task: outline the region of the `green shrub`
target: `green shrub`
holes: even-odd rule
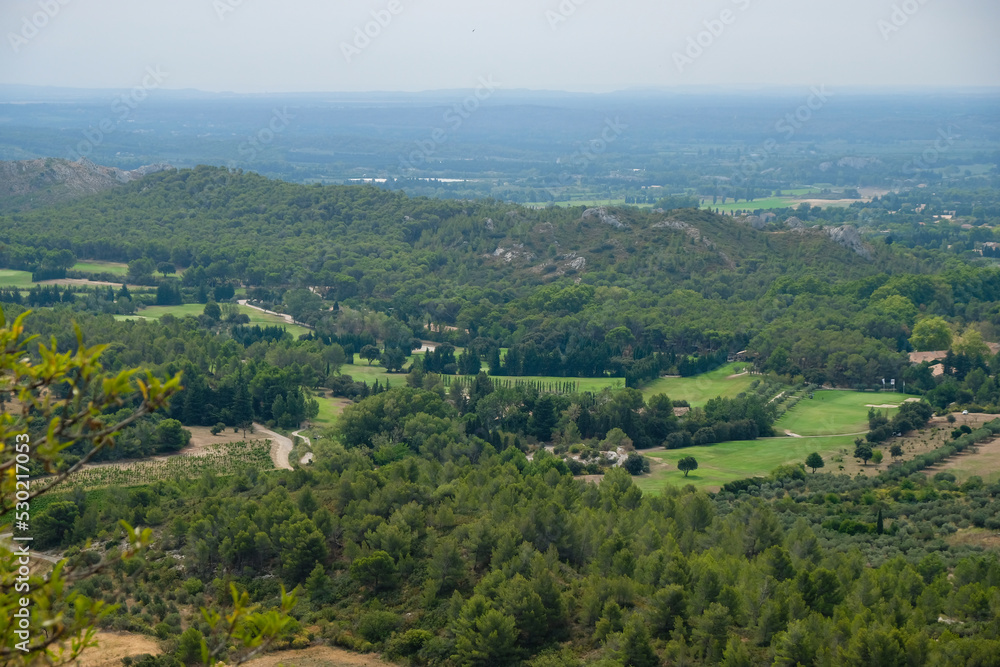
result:
[[[401,623],[401,619],[397,614],[386,611],[375,611],[364,614],[360,619],[358,625],[358,632],[368,641],[374,643],[380,643],[389,637],[392,633],[398,629]]]

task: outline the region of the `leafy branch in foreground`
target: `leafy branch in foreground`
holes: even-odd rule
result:
[[[4,401],[0,419],[0,514],[8,524],[16,519],[14,538],[31,538],[30,501],[58,488],[104,448],[112,446],[120,429],[161,408],[182,388],[179,374],[164,380],[132,368],[112,376],[105,373],[100,358],[106,346],[85,347],[78,327],[76,349],[60,353],[56,341],[38,346],[37,361],[26,350],[35,337],[25,337],[25,312],[9,325],[0,310],[0,395],[16,397],[16,401]],[[89,565],[84,557],[60,560],[49,570],[32,560],[26,539],[15,552],[0,544],[0,665],[64,665],[76,660],[85,649],[96,646],[97,623],[116,608],[74,592],[73,585],[106,569],[112,562],[103,558]],[[258,614],[240,597],[220,634],[220,643],[204,654],[205,661],[213,665],[218,654],[235,641],[255,655],[286,627],[294,596],[282,594],[282,610]],[[135,557],[153,541],[150,529],[138,530],[121,522],[127,545],[120,556],[124,561]],[[108,421],[107,415],[129,406],[127,417]],[[72,447],[80,457],[71,465],[65,456]],[[206,610],[206,618],[219,618]]]

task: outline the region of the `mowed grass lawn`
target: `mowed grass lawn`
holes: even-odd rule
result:
[[[91,273],[109,273],[122,276],[126,275],[128,271],[128,264],[110,262],[92,261],[78,261],[70,270]]]
[[[789,432],[804,436],[812,436],[862,433],[868,430],[868,405],[893,405],[897,407],[907,398],[902,394],[828,390],[815,392],[812,399],[805,396],[776,422],[774,428],[779,433]],[[896,409],[882,409],[891,415]]]
[[[318,402],[319,408],[319,412],[317,417],[311,421],[317,426],[325,428],[332,427],[343,411],[352,402],[348,399],[332,398],[321,396],[312,397]]]
[[[668,465],[655,467],[652,474],[634,478],[635,483],[645,492],[657,494],[662,492],[666,485],[682,486],[689,484],[710,490],[716,490],[726,483],[755,476],[765,476],[780,465],[802,463],[811,452],[819,452],[830,466],[831,458],[843,448],[853,447],[853,436],[835,436],[808,438],[771,438],[752,441],[735,441],[708,446],[688,448],[642,454]],[[688,456],[693,456],[700,466],[685,478],[684,473],[677,469],[677,461]]]
[[[6,269],[0,270],[0,287],[7,287],[30,288],[36,284],[32,281],[32,276],[31,272]]]
[[[115,318],[121,320],[136,319],[157,320],[168,314],[180,318],[188,316],[196,317],[202,314],[204,310],[204,304],[185,304],[177,306],[150,306],[139,311],[134,315],[119,315]],[[251,325],[269,326],[274,325],[282,326],[295,337],[310,332],[307,328],[301,326],[289,324],[279,316],[269,314],[240,304],[240,312],[249,316]]]
[[[647,400],[655,394],[665,394],[670,398],[687,400],[692,407],[702,407],[711,399],[719,396],[731,398],[747,390],[756,377],[749,374],[740,374],[751,365],[744,362],[735,362],[701,375],[683,378],[661,378],[645,386],[642,391]]]

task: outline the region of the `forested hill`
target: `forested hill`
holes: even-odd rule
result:
[[[1000,301],[1000,274],[995,269],[970,267],[952,254],[862,239],[855,227],[831,227],[814,218],[810,228],[793,219],[759,230],[741,220],[692,209],[669,210],[557,208],[531,209],[493,201],[431,200],[365,186],[306,186],[270,180],[254,174],[204,167],[192,170],[160,172],[111,191],[37,211],[0,216],[0,267],[34,269],[75,258],[131,262],[128,281],[152,284],[177,280],[153,275],[158,265],[179,269],[186,301],[214,286],[243,284],[251,297],[334,334],[340,325],[331,310],[338,304],[388,313],[418,336],[444,328],[451,342],[464,345],[481,336],[493,346],[533,345],[554,360],[590,345],[605,346],[628,363],[655,353],[705,355],[751,349],[768,370],[821,382],[864,384],[899,376],[916,319],[934,314],[975,323],[985,315],[966,306]],[[627,328],[624,345],[608,341],[607,334]],[[865,372],[847,374],[849,355],[860,357],[852,366]]]
[[[73,251],[77,257],[125,262],[143,257],[172,262],[179,268],[204,267],[216,278],[235,278],[251,285],[278,286],[293,284],[338,287],[343,298],[387,299],[395,292],[400,279],[423,281],[436,297],[448,296],[476,286],[523,286],[565,281],[633,287],[661,294],[683,287],[716,297],[760,295],[777,275],[808,273],[824,279],[852,279],[886,270],[919,270],[918,264],[888,252],[871,261],[813,231],[783,234],[759,232],[730,218],[692,210],[660,213],[635,209],[528,209],[491,201],[450,201],[412,198],[366,186],[305,186],[270,180],[254,175],[206,167],[155,174],[121,189],[32,213],[5,216],[0,234],[6,243]]]

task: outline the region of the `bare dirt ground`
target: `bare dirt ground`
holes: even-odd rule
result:
[[[904,454],[899,460],[904,462],[912,459],[919,455],[938,449],[951,440],[951,431],[964,424],[973,429],[1000,416],[993,414],[970,414],[968,415],[957,415],[955,424],[948,423],[945,417],[933,417],[926,430],[910,432],[901,437],[893,438],[875,447],[883,452],[884,460],[878,467],[870,460],[867,465],[853,458],[853,446],[846,447],[841,454],[842,461],[827,460],[825,471],[844,474],[855,475],[859,473],[870,476],[876,475],[890,465],[892,461],[889,451],[893,444],[901,444]],[[925,469],[925,474],[932,476],[949,465],[961,465],[953,462],[967,461],[973,453],[951,458],[941,465]],[[997,447],[992,443],[986,443],[978,448],[981,453],[988,450],[990,446]],[[1000,460],[1000,452],[996,456]]]
[[[383,660],[378,655],[353,653],[340,648],[324,646],[315,646],[306,649],[271,653],[252,660],[245,664],[251,667],[385,667],[392,664]],[[76,665],[83,667],[121,667],[123,657],[145,654],[158,655],[163,652],[158,643],[152,638],[142,635],[130,633],[100,632],[97,636],[99,643],[98,647],[87,649]]]
[[[945,461],[940,465],[928,468],[926,472],[930,475],[943,471],[953,472],[960,482],[975,474],[988,481],[992,475],[1000,470],[1000,438],[981,444],[972,451],[966,451]]]
[[[85,650],[80,659],[73,664],[82,667],[121,667],[123,657],[145,654],[158,655],[163,652],[154,639],[142,635],[129,633],[98,632],[97,637],[99,646]]]
[[[253,660],[245,664],[251,667],[382,667],[393,664],[380,659],[377,655],[361,654],[353,653],[339,648],[324,646],[317,646],[301,650],[276,652]]]

